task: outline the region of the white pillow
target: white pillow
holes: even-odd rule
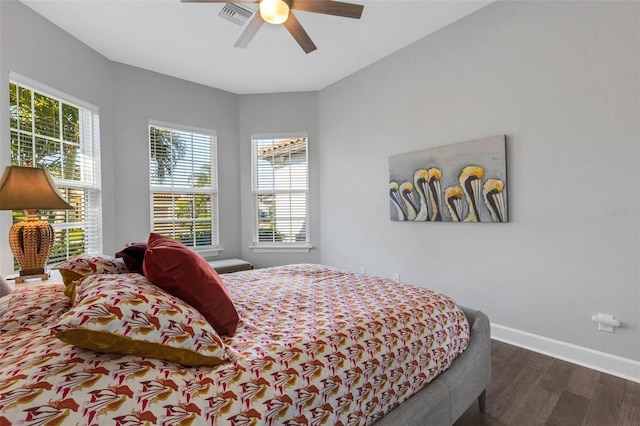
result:
[[[6,279],[2,276],[0,276],[0,297],[10,294],[14,291],[14,287],[8,283]]]

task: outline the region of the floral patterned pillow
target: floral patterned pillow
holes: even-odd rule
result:
[[[86,276],[76,281],[76,303],[71,309],[62,315],[52,330],[53,334],[64,342],[100,352],[135,355],[166,360],[187,366],[218,365],[227,359],[225,346],[216,332],[197,310],[154,285],[143,276],[135,273],[113,275],[102,274]]]
[[[129,272],[123,259],[105,255],[92,255],[84,254],[73,257],[58,264],[55,268],[59,270],[64,283],[66,287],[64,294],[75,300],[75,281],[87,275],[100,274],[117,274]]]

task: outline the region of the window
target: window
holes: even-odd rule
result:
[[[216,135],[214,131],[199,129],[190,129],[178,126],[152,122],[149,127],[151,206],[152,214],[152,228],[154,232],[173,238],[203,253],[208,250],[215,254],[219,251],[218,242]]]
[[[254,218],[253,247],[254,251],[271,248],[308,251],[310,247],[309,243],[308,216],[308,143],[306,135],[294,135],[287,137],[267,137],[253,136],[252,141],[252,154]]]
[[[53,264],[82,253],[97,254],[102,252],[101,200],[99,142],[99,121],[97,108],[28,79],[11,74],[9,86],[10,135],[11,143],[11,165],[27,165],[49,169],[61,193],[74,209],[57,211],[39,211],[39,217],[52,225],[55,233],[55,242],[48,264]],[[14,223],[24,219],[24,211],[13,211]]]

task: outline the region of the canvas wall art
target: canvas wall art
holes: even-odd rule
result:
[[[507,222],[506,136],[502,135],[494,137],[398,155],[389,156],[389,172],[390,216],[392,221],[474,222]]]

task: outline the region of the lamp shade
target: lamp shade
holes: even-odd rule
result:
[[[39,168],[16,166],[9,166],[5,170],[0,181],[0,210],[29,210],[50,209],[54,210],[69,209],[74,208],[66,202],[58,190],[53,179],[48,170]]]

